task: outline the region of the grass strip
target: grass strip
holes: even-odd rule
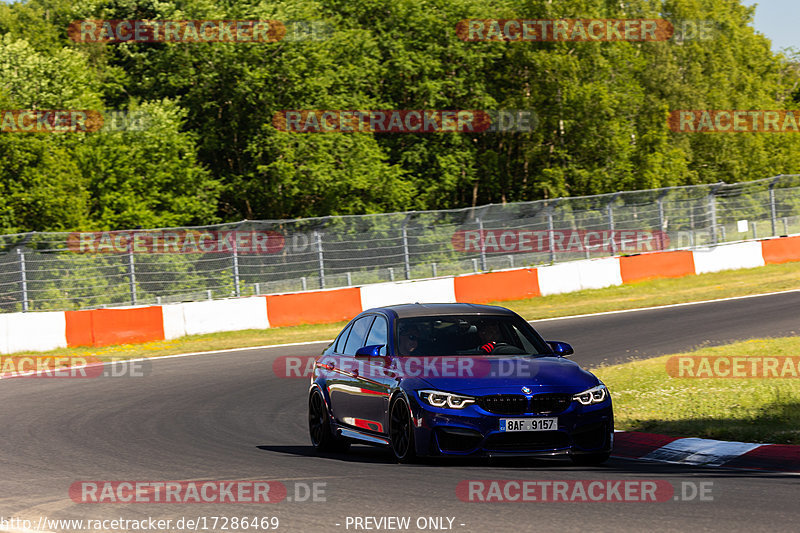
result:
[[[676,436],[686,436],[759,443],[788,444],[800,444],[800,378],[792,376],[791,371],[777,374],[790,377],[746,378],[719,377],[707,378],[675,378],[667,372],[667,361],[673,356],[669,355],[610,366],[601,366],[592,370],[609,387],[614,403],[616,429],[650,432]],[[800,337],[749,340],[722,346],[704,348],[678,355],[736,357],[775,357],[800,355]]]

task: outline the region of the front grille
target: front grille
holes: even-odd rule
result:
[[[549,431],[545,432],[524,432],[496,433],[489,436],[486,440],[484,446],[487,450],[508,451],[537,451],[552,450],[569,447],[569,439],[566,433],[559,431]]]
[[[523,414],[527,412],[528,408],[528,401],[526,397],[522,395],[492,395],[477,398],[477,404],[486,411],[496,414],[511,415]]]
[[[570,404],[572,400],[572,396],[568,394],[538,394],[531,397],[531,408],[530,412],[540,414],[555,414],[564,411]]]
[[[527,397],[520,395],[495,395],[479,397],[476,403],[483,409],[491,413],[505,415],[540,414],[545,415],[561,413],[571,404],[572,396],[568,394],[545,393],[533,395],[529,402]]]

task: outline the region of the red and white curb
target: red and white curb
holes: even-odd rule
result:
[[[616,432],[614,440],[613,456],[623,458],[696,466],[718,467],[800,473],[800,445],[782,445],[735,442],[696,438],[682,438],[656,434],[633,432]]]

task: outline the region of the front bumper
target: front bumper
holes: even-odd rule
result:
[[[611,399],[596,405],[586,406],[573,402],[562,412],[545,415],[532,413],[509,415],[493,414],[475,405],[459,410],[434,408],[416,401],[412,409],[415,418],[416,450],[419,455],[442,456],[497,456],[504,455],[549,456],[608,453],[613,447],[613,411]],[[499,431],[500,419],[558,417],[558,429],[550,431],[506,432]]]

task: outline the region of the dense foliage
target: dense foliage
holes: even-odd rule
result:
[[[32,0],[0,6],[0,109],[55,109],[136,110],[147,115],[146,128],[100,133],[0,133],[0,233],[76,229],[113,229],[201,224],[244,219],[269,219],[456,207],[687,184],[740,181],[799,171],[794,155],[800,136],[789,134],[688,134],[671,132],[666,124],[670,109],[796,109],[798,73],[790,58],[771,52],[769,41],[751,28],[753,11],[736,0],[338,0],[283,1]],[[531,132],[406,134],[337,133],[305,134],[278,131],[271,122],[274,112],[286,109],[530,109],[537,115],[537,127]],[[466,18],[660,18],[714,21],[713,39],[658,42],[533,43],[463,42],[455,33],[456,22]],[[126,44],[75,43],[66,35],[69,22],[84,19],[268,19],[322,22],[326,30],[307,39],[293,38],[274,43]]]

